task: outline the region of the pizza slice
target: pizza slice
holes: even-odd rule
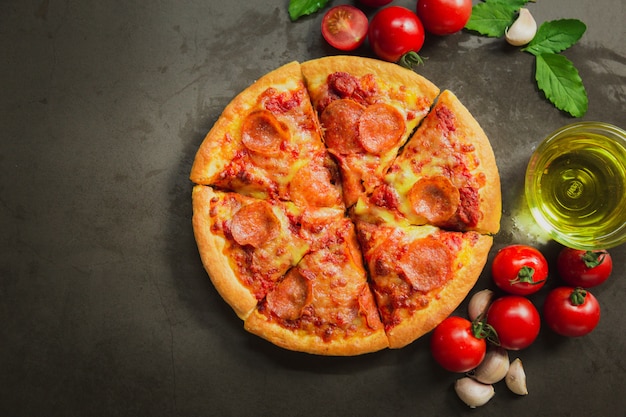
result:
[[[269,291],[258,307],[245,321],[245,329],[266,339],[283,348],[315,354],[341,356],[368,353],[388,347],[388,342],[368,283],[357,241],[353,223],[346,217],[331,223],[318,237],[312,250]]]
[[[438,98],[436,104],[394,162],[385,178],[385,182],[369,195],[358,202],[357,211],[379,219],[416,225],[429,224],[451,230],[463,231],[472,230],[494,235],[499,229],[501,214],[501,198],[500,181],[494,154],[488,139],[478,123],[452,92],[446,90]]]
[[[409,226],[403,227],[389,223],[379,224],[357,221],[358,236],[366,264],[369,270],[372,288],[391,348],[402,348],[431,330],[455,310],[475,284],[487,260],[488,253],[492,243],[492,237],[473,232],[450,232],[431,226]]]
[[[362,194],[371,192],[382,180],[398,151],[428,111],[439,91],[432,83],[414,72],[394,64],[366,58],[347,56],[333,56],[305,62],[301,67],[311,99],[323,129],[325,145],[339,164],[342,182],[344,202],[348,207],[352,206]]]
[[[244,319],[257,304],[286,272],[300,261],[309,250],[315,233],[307,231],[307,225],[303,226],[303,210],[294,204],[275,200],[262,200],[235,193],[215,191],[211,186],[195,185],[192,192],[193,212],[193,228],[202,262],[218,292],[240,317]],[[342,212],[336,210],[334,216],[339,216]],[[313,230],[311,225],[308,229]]]
[[[277,199],[315,206],[342,207],[341,189],[336,165],[327,153],[320,136],[320,128],[301,74],[299,62],[291,62],[262,77],[232,100],[204,139],[195,157],[190,176],[191,181],[197,184],[208,185],[258,198]]]

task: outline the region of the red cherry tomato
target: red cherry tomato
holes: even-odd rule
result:
[[[437,326],[433,331],[430,344],[432,356],[446,370],[460,373],[470,371],[480,364],[484,358],[486,351],[486,342],[484,338],[477,337],[472,322],[461,317],[454,316],[450,316]]]
[[[398,6],[390,6],[379,11],[375,14],[370,23],[368,35],[371,48],[378,57],[384,60],[392,62],[397,62],[404,55],[410,52],[419,52],[423,45],[425,38],[424,30],[421,22],[415,13],[406,8]]]
[[[368,26],[368,20],[366,15],[359,9],[350,5],[339,5],[328,10],[323,17],[321,27],[322,34],[325,40],[333,47],[344,51],[354,50],[362,44],[367,36]]]
[[[605,251],[588,251],[565,248],[561,250],[557,259],[557,269],[560,276],[567,284],[576,287],[590,288],[598,285],[606,281],[611,274],[613,265],[611,255]]]
[[[589,292],[579,287],[558,287],[551,291],[545,299],[543,309],[545,323],[557,334],[569,337],[576,337],[585,335],[591,332],[597,325],[600,319],[600,307],[596,298]]]
[[[384,5],[386,5],[392,2],[392,0],[359,0],[360,3],[366,6],[373,7],[380,7]]]
[[[472,12],[472,0],[419,0],[417,4],[417,14],[421,19],[426,31],[436,35],[447,35],[455,33],[463,29],[470,17]]]
[[[514,295],[499,297],[489,307],[486,318],[487,323],[493,327],[497,334],[501,347],[508,350],[518,350],[523,349],[531,345],[538,336],[540,329],[540,316],[537,310],[532,303],[525,297]]]
[[[512,294],[521,295],[527,295],[536,292],[543,287],[548,276],[548,264],[544,256],[536,249],[532,247],[523,245],[511,245],[500,250],[496,255],[492,263],[492,277],[496,285],[502,290]]]

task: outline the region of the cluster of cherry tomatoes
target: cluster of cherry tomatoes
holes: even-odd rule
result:
[[[453,372],[467,372],[477,367],[484,358],[489,340],[507,350],[519,350],[529,347],[538,336],[542,320],[555,333],[568,337],[578,337],[590,333],[598,324],[600,317],[600,305],[588,289],[606,282],[612,271],[612,259],[607,251],[588,251],[565,248],[559,253],[556,264],[558,275],[562,282],[549,291],[543,303],[543,316],[526,296],[537,292],[543,288],[548,278],[548,263],[540,251],[530,246],[522,245],[511,245],[502,249],[495,255],[491,267],[491,275],[496,286],[506,294],[489,302],[484,312],[472,321],[456,316],[452,316],[443,321],[433,332],[431,339],[431,351],[434,358],[443,368]]]
[[[396,5],[392,5],[381,9],[375,13],[370,22],[363,10],[351,5],[338,5],[328,10],[322,19],[322,35],[331,46],[344,51],[354,50],[365,42],[366,37],[372,50],[380,59],[392,62],[397,62],[406,54],[419,52],[425,41],[426,32],[436,35],[448,35],[459,31],[465,26],[471,15],[472,9],[472,0],[418,0],[415,11]],[[388,5],[393,0],[358,0],[363,5],[369,7],[379,7]]]

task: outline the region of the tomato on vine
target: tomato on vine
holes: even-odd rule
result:
[[[511,294],[522,295],[528,295],[536,292],[541,289],[544,285],[548,276],[548,265],[547,261],[540,251],[530,246],[522,245],[512,245],[504,248],[499,251],[494,258],[492,264],[492,277],[496,285],[501,289]]]
[[[411,57],[416,61],[409,64],[417,63],[420,60],[417,54],[424,44],[425,36],[423,25],[417,15],[409,9],[399,6],[391,6],[382,9],[376,13],[370,22],[368,34],[370,46],[375,54],[382,59],[391,62],[398,62],[404,57]]]
[[[560,277],[569,285],[576,287],[590,288],[601,284],[607,280],[611,273],[613,264],[611,256],[608,252],[603,250],[589,251],[567,248],[563,248],[559,254],[557,260],[557,269]]]
[[[430,343],[431,353],[434,359],[446,370],[460,373],[469,371],[475,368],[481,363],[485,356],[486,352],[486,340],[491,334],[482,322],[471,322],[464,318],[456,316],[450,316],[438,325],[433,331]]]
[[[416,9],[417,14],[420,18],[427,32],[437,35],[447,35],[455,33],[463,29],[469,20],[472,12],[472,0],[418,0]]]
[[[584,289],[579,287],[559,287],[552,290],[545,299],[543,309],[545,323],[555,332],[563,336],[572,337],[576,337],[583,336],[591,332],[597,325],[600,319],[600,307],[598,301],[591,293]]]

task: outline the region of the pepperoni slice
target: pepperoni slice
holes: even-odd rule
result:
[[[459,191],[451,182],[447,177],[440,176],[419,179],[408,192],[409,203],[416,214],[423,217],[428,221],[434,224],[438,224],[447,220],[455,214],[460,203],[460,195]]]
[[[290,133],[287,127],[283,124],[270,112],[266,110],[259,110],[251,113],[245,118],[242,128],[242,141],[245,147],[254,152],[264,155],[273,156],[279,153],[283,142],[289,139]]]
[[[291,201],[302,204],[317,207],[330,207],[335,206],[341,203],[341,196],[337,188],[333,186],[330,172],[325,167],[311,163],[299,169],[290,184]]]
[[[292,269],[287,274],[283,280],[277,284],[273,290],[266,296],[267,305],[270,310],[279,317],[286,320],[297,320],[301,315],[305,306],[310,303],[312,296],[312,287],[311,282],[307,279],[296,269]]]
[[[359,152],[363,149],[360,144],[358,139],[359,131],[359,120],[365,108],[361,105],[349,99],[338,99],[331,102],[324,110],[321,115],[320,120],[325,130],[325,142],[328,148],[339,154],[347,154]]]
[[[450,278],[451,273],[452,257],[450,251],[444,244],[433,238],[426,238],[412,242],[409,246],[407,251],[400,257],[399,266],[407,280],[415,291],[427,292],[440,287]]]
[[[367,107],[361,116],[359,122],[359,140],[364,149],[373,154],[380,154],[394,147],[401,139],[405,131],[405,122],[401,113],[394,107],[390,105],[382,103],[377,103]]]
[[[262,201],[258,201],[242,207],[234,215],[231,220],[230,231],[233,238],[239,245],[250,245],[254,247],[258,247],[276,237],[279,232],[280,224],[271,207],[267,202]]]

